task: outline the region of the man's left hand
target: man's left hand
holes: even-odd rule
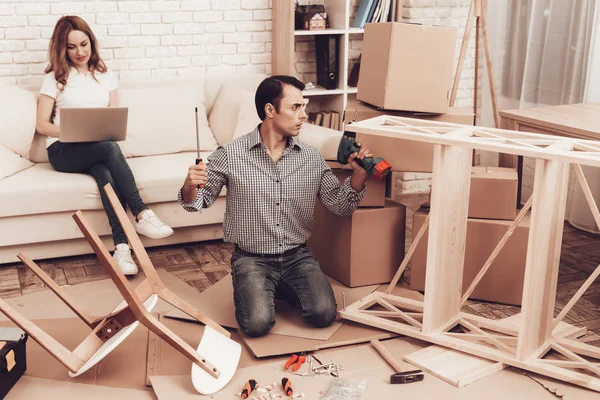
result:
[[[351,154],[348,159],[348,164],[353,168],[353,174],[351,182],[352,186],[354,190],[358,191],[362,190],[367,181],[368,175],[367,171],[360,166],[356,160],[362,160],[368,157],[373,157],[373,154],[366,148],[361,147],[359,151]],[[356,144],[360,146],[360,142]]]

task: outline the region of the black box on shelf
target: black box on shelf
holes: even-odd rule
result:
[[[317,66],[317,84],[329,90],[338,88],[339,77],[338,73],[339,69],[339,35],[316,35],[315,38],[316,62]]]
[[[24,373],[27,369],[26,360],[26,342],[29,336],[19,328],[0,328],[0,399],[4,398]]]

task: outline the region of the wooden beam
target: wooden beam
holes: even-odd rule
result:
[[[422,323],[409,316],[405,313],[399,309],[390,304],[391,303],[386,302],[384,298],[380,298],[378,302],[382,306],[390,311],[394,312],[398,315],[397,316],[404,320],[410,324],[416,327],[422,327]]]
[[[470,38],[471,32],[473,26],[474,12],[474,6],[472,1],[470,7],[469,12],[461,46],[458,62],[454,78],[450,100],[449,105],[452,108],[455,104],[456,98],[460,80],[462,73],[467,49]]]
[[[84,361],[77,357],[61,344],[32,322],[19,313],[6,302],[0,298],[0,311],[30,336],[43,348],[47,351],[58,361],[75,374],[84,364]]]
[[[401,264],[385,292],[386,294],[390,294],[396,286],[398,281],[402,275],[408,264],[412,258],[413,254],[425,233],[429,225],[430,215],[428,214],[423,224],[414,238],[408,251]]]
[[[587,202],[589,206],[597,226],[600,230],[600,211],[599,211],[586,179],[582,169],[580,165],[575,165],[574,167],[576,174],[578,180]]]
[[[96,319],[89,314],[72,298],[47,274],[31,259],[27,255],[20,253],[16,256],[41,279],[60,299],[64,304],[68,307],[87,325],[92,329],[94,328]]]
[[[519,333],[518,358],[522,361],[529,359],[551,336],[553,328],[553,312],[554,308],[564,221],[569,171],[569,164],[563,162],[538,159],[536,163],[533,198],[535,206],[532,211],[528,242],[528,249],[523,292],[522,313],[523,322]],[[571,143],[565,143],[553,145],[557,150],[567,151],[573,148]]]
[[[127,217],[126,213],[119,201],[111,185],[107,184],[104,188],[105,192],[122,227],[149,283],[154,293],[156,294],[163,300],[174,306],[204,324],[210,326],[226,337],[230,337],[230,333],[225,329],[208,317],[200,312],[194,307],[170,291],[164,284],[158,275],[151,260],[133,226]]]
[[[289,1],[273,1],[272,6],[272,20],[273,24],[272,29],[272,72],[275,76],[276,74],[289,75],[294,75],[295,71],[294,64],[294,58],[295,54],[294,47],[294,17],[293,2]]]
[[[430,333],[437,330],[460,313],[464,259],[466,244],[466,236],[472,160],[472,151],[465,148],[435,145],[434,150],[433,173],[431,200],[430,223],[427,257],[423,327],[423,333]],[[471,134],[471,131],[464,131],[463,134]]]

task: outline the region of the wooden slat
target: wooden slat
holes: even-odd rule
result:
[[[72,298],[50,278],[50,276],[43,271],[37,264],[26,255],[20,252],[17,257],[33,272],[57,295],[64,304],[68,307],[86,324],[93,329],[94,325],[92,321],[96,320],[89,314]]]
[[[529,234],[525,276],[523,290],[522,313],[523,322],[519,333],[518,358],[523,361],[529,359],[539,347],[550,338],[553,328],[553,313],[556,294],[556,289],[565,211],[569,169],[569,165],[560,161],[553,161],[538,159],[536,163],[533,198],[535,206],[532,211]],[[570,150],[569,143],[560,143],[553,145],[558,150]]]
[[[474,14],[474,6],[472,2],[470,7],[462,42],[457,66],[454,78],[452,89],[451,98],[450,96],[449,106],[452,107],[455,105],[459,84],[463,69],[466,52],[467,50],[473,24]]]
[[[42,347],[47,351],[58,361],[75,374],[83,365],[84,361],[77,357],[61,344],[32,322],[23,316],[2,299],[0,299],[0,311],[36,341]]]
[[[80,210],[74,216],[75,221],[86,238],[96,253],[101,262],[105,265],[108,273],[131,310],[137,319],[141,323],[175,348],[181,353],[212,376],[216,378],[220,375],[220,371],[196,352],[193,348],[186,343],[179,337],[162,324],[148,312],[135,292],[130,286],[126,278],[121,271],[108,251],[104,246],[100,238],[83,217]],[[152,285],[151,279],[147,276],[149,282]],[[156,276],[160,282],[157,274]]]
[[[428,214],[423,224],[414,238],[412,243],[407,253],[389,285],[385,292],[386,294],[390,294],[396,286],[398,281],[402,275],[407,266],[411,259],[417,247],[428,228],[430,219],[430,214]]]
[[[430,333],[437,330],[460,313],[464,259],[466,243],[466,236],[468,205],[472,159],[472,151],[464,148],[435,145],[434,150],[433,173],[431,200],[430,224],[427,255],[423,328],[423,333]],[[467,135],[471,131],[462,131]]]
[[[135,253],[146,276],[153,290],[160,298],[203,323],[210,326],[227,337],[230,337],[230,333],[225,329],[208,317],[200,312],[191,305],[167,289],[158,275],[145,249],[119,201],[111,185],[107,184],[104,188],[107,196]],[[131,306],[130,300],[124,297],[129,305]],[[77,218],[81,221],[81,215]]]

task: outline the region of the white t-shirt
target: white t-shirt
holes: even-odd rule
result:
[[[40,94],[46,95],[55,99],[55,114],[53,122],[56,126],[60,126],[60,109],[65,107],[69,108],[78,107],[108,107],[109,103],[109,93],[118,88],[117,80],[114,74],[110,71],[103,73],[95,71],[95,79],[90,72],[86,75],[80,73],[73,67],[71,67],[67,82],[62,91],[59,88],[53,71],[45,75],[40,91]],[[47,136],[46,141],[46,148],[59,139],[58,138]]]

